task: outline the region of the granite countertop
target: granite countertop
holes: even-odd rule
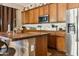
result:
[[[0,32],[0,36],[7,37],[11,39],[12,39],[12,41],[20,40],[25,39],[36,37],[44,35],[47,35],[49,33],[41,32],[30,32],[20,33],[16,34],[15,32],[14,35],[11,31],[11,33],[8,33]]]

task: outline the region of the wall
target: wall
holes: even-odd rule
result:
[[[16,16],[16,22],[17,26],[21,26],[22,24],[22,23],[21,19],[22,21],[21,16],[21,11],[22,11],[24,7],[19,5],[15,3],[0,3],[0,5],[8,6],[9,7],[16,8],[17,9],[16,13],[17,11]]]
[[[16,13],[16,22],[17,26],[21,26],[22,24],[21,12],[21,10],[17,10]]]

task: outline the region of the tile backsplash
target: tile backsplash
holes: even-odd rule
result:
[[[47,23],[43,24],[28,24],[22,25],[28,29],[32,29],[41,30],[47,30],[54,31],[65,30],[66,28],[66,23]]]

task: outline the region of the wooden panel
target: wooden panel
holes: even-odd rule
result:
[[[1,5],[0,7],[0,11],[1,11],[0,15],[1,21],[0,19],[1,25],[1,30],[0,31],[7,32],[8,28],[8,24],[10,24],[12,29],[13,27],[12,28],[13,24],[13,19],[16,18],[16,11],[15,13],[16,10],[12,8],[4,6]],[[14,10],[14,11],[13,12],[13,10]]]
[[[66,17],[65,13],[67,9],[67,4],[61,3],[59,3],[58,6],[58,22],[65,22],[66,20],[65,19],[65,15]]]
[[[25,23],[29,23],[29,12],[27,12],[29,11],[25,12]]]
[[[66,32],[64,31],[59,31],[55,32],[56,34],[56,36],[62,36],[62,37],[66,36]]]
[[[44,14],[43,7],[44,9],[43,5],[42,7],[39,7],[39,16],[43,16]]]
[[[8,24],[10,24],[11,20],[11,8],[8,8]]]
[[[33,23],[34,15],[33,14],[33,10],[29,10],[29,23]]]
[[[16,16],[16,9],[13,9],[13,20],[15,20]]]
[[[39,36],[41,37],[37,37],[36,42],[36,46],[35,55],[38,56],[46,56],[47,54],[47,36]],[[39,44],[40,44],[40,45],[39,46]]]
[[[3,33],[4,29],[4,8],[5,7],[1,6],[1,30]]]
[[[23,12],[22,13],[22,23],[24,24],[29,23],[29,12],[27,11]]]
[[[49,10],[48,5],[45,5],[44,8],[44,15],[48,15]]]
[[[63,37],[57,37],[57,50],[59,51],[63,51],[64,53],[66,48],[65,47],[65,38]]]
[[[37,8],[35,9],[34,10],[34,21],[33,19],[34,23],[38,23],[39,11],[39,9]]]
[[[51,48],[52,48],[56,49],[56,38],[55,34],[53,35],[49,35],[48,38],[48,47]]]
[[[1,4],[0,6],[0,32],[1,30]]]
[[[8,29],[8,20],[7,13],[8,15],[7,11],[7,7],[4,7],[4,31],[6,32]]]
[[[13,9],[13,27],[16,27],[16,9]]]
[[[69,3],[68,5],[68,9],[70,9],[79,8],[79,3]]]
[[[50,8],[49,11],[49,19],[50,17],[49,22],[57,22],[57,5],[55,4],[50,4],[49,7]]]
[[[13,31],[13,8],[11,8],[11,15],[10,26],[11,31]]]

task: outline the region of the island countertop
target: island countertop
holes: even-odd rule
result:
[[[15,41],[25,39],[36,37],[44,35],[47,35],[49,33],[37,32],[31,32],[19,33],[14,33],[12,32],[8,33],[0,32],[0,36],[7,37],[11,39],[13,40],[11,41]]]

